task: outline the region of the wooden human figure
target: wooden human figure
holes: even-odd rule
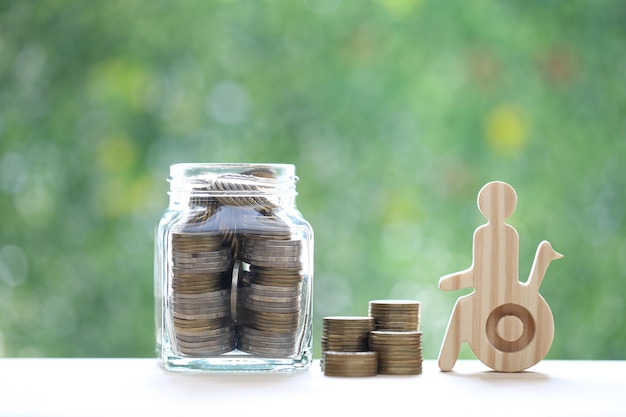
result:
[[[476,356],[485,364],[496,371],[509,372],[521,371],[535,364],[545,357],[552,343],[554,334],[554,323],[552,313],[547,303],[539,293],[539,287],[550,261],[563,257],[553,250],[549,242],[544,241],[539,244],[528,281],[521,283],[518,275],[519,237],[517,231],[504,221],[515,211],[517,200],[516,192],[510,185],[503,182],[495,181],[486,184],[478,193],[478,208],[488,221],[476,229],[473,238],[473,263],[468,269],[441,277],[438,284],[441,289],[447,291],[473,287],[475,291],[458,299],[454,307],[440,351],[438,363],[441,370],[450,371],[456,363],[462,343],[467,342]]]

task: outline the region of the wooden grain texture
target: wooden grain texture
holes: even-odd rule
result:
[[[554,323],[552,313],[547,303],[539,293],[539,286],[551,261],[563,257],[546,241],[539,243],[529,278],[526,282],[520,282],[518,273],[519,237],[517,231],[505,221],[515,210],[517,199],[516,191],[507,183],[495,181],[485,185],[478,194],[478,208],[488,221],[476,229],[473,238],[473,263],[468,269],[441,277],[438,286],[445,291],[474,287],[474,292],[458,299],[454,307],[440,351],[438,363],[441,370],[450,371],[456,362],[462,343],[467,342],[478,359],[494,370],[504,372],[517,372],[528,368],[544,358],[552,344],[554,333]]]

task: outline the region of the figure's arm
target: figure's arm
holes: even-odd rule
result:
[[[473,268],[469,268],[469,269],[462,271],[446,275],[440,278],[439,283],[439,287],[441,290],[448,291],[456,290],[466,288],[470,288],[474,286],[473,281]]]

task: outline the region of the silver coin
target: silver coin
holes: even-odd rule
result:
[[[336,331],[348,331],[352,329],[359,331],[369,331],[374,329],[374,320],[372,317],[362,316],[328,316],[322,318],[323,326],[324,328]]]
[[[187,342],[180,340],[176,340],[176,343],[179,348],[192,349],[212,349],[230,346],[234,348],[235,344],[235,340],[233,336],[220,339],[222,340],[210,341]]]
[[[302,282],[302,277],[269,277],[253,276],[251,283],[262,285],[272,286],[293,287],[300,285]]]
[[[286,349],[290,348],[293,349],[295,345],[295,339],[291,340],[286,340],[278,338],[270,339],[262,339],[247,335],[244,333],[239,334],[239,341],[252,345],[270,348],[281,348]]]
[[[173,316],[172,319],[173,324],[176,329],[192,329],[199,330],[197,329],[213,330],[229,326],[232,324],[228,318],[200,319],[189,319],[181,318]]]
[[[204,293],[226,290],[225,285],[226,283],[222,280],[203,280],[192,278],[187,279],[179,279],[172,282],[172,288],[193,287],[199,287],[203,286],[215,288],[213,291],[208,290]],[[177,296],[179,294],[173,294]]]
[[[204,272],[206,271],[198,272],[189,268],[176,268],[178,269],[171,274],[172,281],[181,280],[199,280],[203,279],[209,281],[214,281],[223,280],[227,281],[229,277],[230,279],[229,269],[222,271],[218,270],[216,271]]]
[[[221,338],[226,336],[231,333],[234,335],[235,333],[231,326],[226,327],[219,327],[215,329],[206,328],[180,329],[175,329],[175,333],[177,338],[197,338],[195,337]]]
[[[188,252],[187,249],[194,248],[200,248],[205,251],[216,250],[220,249],[223,240],[221,233],[217,232],[211,233],[171,233],[171,239],[172,249],[184,252]]]
[[[213,308],[221,306],[230,305],[230,296],[220,296],[222,297],[207,298],[203,298],[181,299],[177,298],[173,299],[172,304],[174,306],[180,306],[186,308],[202,308],[209,307]]]
[[[246,326],[239,326],[239,334],[247,337],[251,339],[263,341],[269,341],[282,340],[288,342],[295,342],[297,335],[295,332],[279,332],[265,331]]]
[[[222,255],[217,255],[213,257],[191,258],[193,257],[178,257],[172,259],[172,265],[184,268],[194,268],[194,265],[200,265],[209,264],[209,266],[213,266],[215,264],[228,264],[233,261],[230,255],[226,256]]]
[[[174,327],[174,333],[178,336],[198,337],[207,336],[212,336],[216,335],[212,332],[221,331],[231,328],[223,323],[222,325],[214,327]]]
[[[231,252],[227,249],[219,249],[221,250],[207,251],[183,252],[172,251],[172,257],[179,259],[199,259],[219,257],[227,258],[231,257]]]
[[[220,306],[212,308],[185,308],[180,306],[176,306],[173,310],[174,314],[178,317],[190,316],[195,317],[202,317],[214,315],[216,319],[217,318],[224,317],[230,315],[230,304],[226,306]]]
[[[264,312],[287,313],[295,313],[301,309],[300,303],[277,303],[265,302],[253,300],[248,298],[243,301],[244,305],[251,310],[258,312]]]
[[[200,258],[188,257],[187,258],[183,257],[173,258],[172,264],[176,267],[185,268],[203,268],[205,264],[210,268],[218,265],[229,264],[232,259],[229,253],[227,256],[219,254],[212,257],[204,257]]]
[[[284,256],[282,255],[272,256],[261,254],[255,254],[246,252],[241,254],[242,260],[249,263],[254,264],[259,262],[272,263],[272,265],[277,264],[290,263],[290,264],[302,262],[302,257],[298,255],[299,256]]]
[[[414,308],[419,308],[421,303],[417,300],[401,299],[386,299],[382,300],[369,300],[369,307],[386,308],[396,309],[399,308],[405,308],[409,307]]]
[[[249,343],[241,342],[238,347],[242,351],[259,355],[264,355],[272,357],[278,357],[289,356],[295,353],[295,348],[281,348],[283,349],[275,348],[266,348],[248,344]]]
[[[284,291],[264,291],[256,289],[250,289],[242,296],[248,296],[262,300],[261,297],[266,298],[273,300],[278,300],[282,299],[295,300],[300,301],[302,297],[302,290]]]
[[[204,291],[196,291],[204,293],[217,291],[223,289],[223,286],[221,282],[209,281],[180,281],[172,283],[172,288],[179,291],[174,294],[181,297],[183,289],[204,289]]]
[[[255,265],[251,267],[251,272],[256,275],[267,275],[290,276],[301,276],[302,272],[301,268],[297,267],[288,267],[284,268],[270,267],[264,267]]]
[[[202,265],[196,268],[189,268],[173,267],[171,272],[179,277],[183,277],[187,274],[188,275],[203,274],[209,274],[223,272],[229,269],[231,263],[227,262],[222,262],[209,265]]]
[[[300,292],[302,287],[301,283],[295,285],[293,289],[288,288],[281,286],[259,285],[260,284],[251,283],[250,288],[253,291],[259,292],[282,293]]]
[[[225,299],[230,297],[231,290],[227,289],[222,289],[214,291],[191,295],[173,294],[173,300],[177,301],[202,302],[204,300],[208,300]]]
[[[181,298],[177,297],[172,299],[172,306],[180,306],[189,308],[192,307],[198,308],[209,307],[216,307],[225,305],[230,304],[230,296],[224,296],[209,298]]]
[[[199,319],[199,320],[206,319],[215,319],[225,317],[231,313],[228,309],[223,311],[207,313],[193,314],[189,314],[181,313],[173,310],[173,315],[175,318],[192,320]]]
[[[302,252],[299,247],[286,247],[278,248],[258,247],[254,247],[242,245],[241,251],[241,256],[245,256],[249,258],[260,257],[282,257],[299,258],[302,256]]]
[[[219,346],[208,348],[179,348],[179,350],[183,356],[194,357],[203,357],[207,356],[218,355],[229,352],[235,350],[235,346],[233,342],[233,344],[226,344]]]
[[[304,264],[300,260],[296,261],[284,262],[271,261],[257,260],[253,260],[255,261],[245,262],[251,265],[258,266],[268,267],[281,268],[292,268],[290,267],[298,268],[302,268]]]
[[[267,230],[262,231],[247,229],[245,225],[242,225],[241,233],[240,236],[242,241],[242,245],[266,244],[266,241],[273,245],[278,245],[273,242],[284,242],[284,245],[289,246],[296,246],[296,243],[286,243],[289,242],[301,242],[292,238],[290,230],[283,231]]]
[[[189,342],[194,341],[210,341],[221,340],[229,337],[233,337],[237,334],[231,327],[229,331],[218,334],[215,333],[215,330],[209,330],[198,332],[189,332],[185,331],[176,333],[176,339],[178,339]]]
[[[285,254],[288,256],[295,256],[303,254],[302,248],[303,248],[301,241],[297,240],[267,240],[255,239],[253,240],[249,239],[247,240],[242,240],[242,251],[251,253],[252,254],[270,254],[274,252],[281,254]]]
[[[250,291],[247,297],[252,300],[269,302],[276,303],[284,302],[285,303],[289,303],[300,304],[300,293],[298,292],[293,295],[288,294],[286,297],[284,292],[278,293],[282,295],[275,296],[273,295],[263,295],[267,293],[260,293],[257,291]],[[276,294],[275,292],[270,294]]]
[[[300,316],[299,312],[289,313],[281,313],[261,312],[256,312],[255,316],[258,318],[260,317],[267,320],[275,320],[279,321],[292,320],[292,319],[297,320]]]
[[[273,306],[259,305],[249,302],[246,302],[245,305],[247,308],[256,313],[260,312],[283,313],[291,313],[296,312],[300,310],[299,306],[281,306],[277,307]]]
[[[263,330],[280,332],[284,332],[293,331],[297,330],[297,324],[291,324],[293,325],[285,324],[280,325],[274,324],[256,323],[252,324],[257,328]]]
[[[185,253],[207,252],[221,250],[223,243],[223,238],[220,234],[219,240],[211,241],[203,241],[199,240],[186,242],[172,241],[172,251],[177,253],[179,255]]]
[[[383,344],[395,344],[402,345],[417,344],[421,343],[422,331],[408,331],[404,332],[400,331],[384,331],[374,330],[370,332],[370,343]]]

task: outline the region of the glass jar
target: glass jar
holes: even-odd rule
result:
[[[175,164],[170,167],[170,203],[157,228],[155,247],[155,307],[157,355],[166,369],[184,371],[290,371],[307,369],[312,361],[312,333],[313,231],[296,207],[295,166],[288,164]]]

